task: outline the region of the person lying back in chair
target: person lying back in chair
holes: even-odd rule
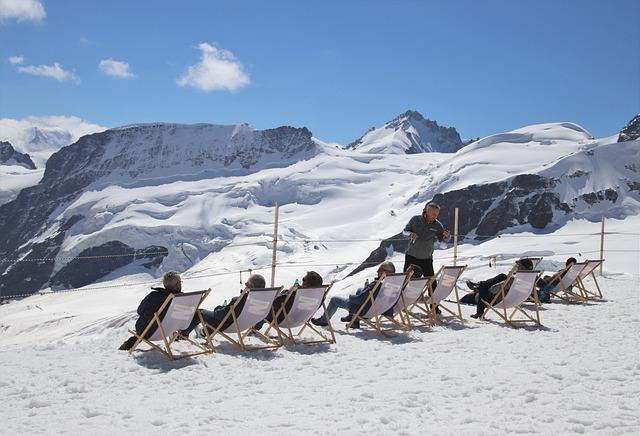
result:
[[[207,325],[206,328],[210,334],[218,328],[236,302],[237,302],[241,295],[239,295],[232,298],[227,304],[219,305],[212,311],[203,309],[199,309],[201,315]],[[265,288],[266,284],[264,277],[258,274],[254,274],[250,276],[245,284],[246,287],[252,289]],[[185,330],[180,333],[186,337],[193,331],[199,323],[199,321],[196,316],[190,326]],[[245,299],[239,302],[234,312],[237,317],[241,313],[244,306]],[[229,316],[221,328],[223,330],[229,327],[233,322],[233,316]]]
[[[350,322],[353,316],[366,300],[370,292],[375,286],[376,282],[382,274],[391,274],[395,273],[395,267],[392,262],[387,261],[379,265],[376,278],[363,287],[358,289],[355,294],[345,297],[339,296],[335,296],[331,298],[327,307],[327,314],[329,318],[333,317],[338,308],[346,309],[349,312],[347,316],[340,318],[344,322]],[[316,318],[312,318],[311,321],[314,325],[321,326],[328,326],[328,320],[323,316]],[[351,328],[359,328],[359,323],[355,322]]]
[[[552,291],[559,284],[561,280],[564,276],[569,270],[573,264],[577,263],[577,258],[571,257],[566,260],[565,264],[565,268],[559,271],[551,276],[545,276],[539,279],[536,285],[538,289],[538,294],[540,302],[548,303],[551,301],[549,291]]]
[[[509,277],[505,274],[501,273],[485,281],[474,282],[469,280],[466,283],[469,288],[475,292],[478,297],[476,308],[476,313],[471,315],[472,318],[481,318],[486,308],[484,301],[491,302],[497,294],[498,294],[503,283]],[[527,271],[533,270],[533,262],[529,259],[521,259],[515,262],[515,266],[518,270]],[[505,293],[507,292],[513,279],[512,277],[509,282],[505,285]]]
[[[323,280],[321,276],[315,271],[308,271],[302,279],[302,283],[299,287],[295,284],[290,290],[285,290],[275,298],[272,306],[273,312],[277,313],[281,308],[290,293],[294,292],[299,288],[314,288],[322,286]],[[271,311],[264,320],[254,326],[254,330],[260,330],[265,322],[270,323],[273,319],[273,314]],[[288,313],[293,305],[294,299],[294,295],[291,295],[286,304],[284,310]],[[278,316],[278,323],[282,323],[285,317],[284,312]]]
[[[155,313],[159,310],[162,305],[171,294],[181,293],[182,287],[182,283],[180,275],[177,272],[171,271],[164,274],[163,279],[163,287],[152,287],[152,291],[142,300],[137,309],[139,317],[135,325],[135,330],[139,335],[142,334],[153,318]],[[118,349],[128,351],[135,343],[137,339],[135,336],[130,336]],[[145,338],[150,338],[154,333],[158,326],[154,324],[146,333]],[[169,306],[167,305],[161,314],[161,319],[164,317]]]

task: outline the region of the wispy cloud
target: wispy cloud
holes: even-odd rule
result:
[[[99,62],[99,67],[101,71],[110,76],[125,79],[130,79],[136,77],[133,73],[131,73],[129,64],[127,62],[110,59],[104,59]]]
[[[39,0],[0,0],[0,20],[15,19],[19,21],[41,21],[45,18],[46,14],[45,10],[42,4]]]
[[[181,86],[189,86],[206,92],[219,91],[234,91],[249,84],[251,79],[243,70],[243,66],[230,51],[218,47],[214,44],[202,43],[198,47],[201,52],[200,61],[192,66],[189,66],[187,70],[176,82]]]
[[[16,66],[17,72],[37,76],[50,77],[60,82],[71,81],[69,82],[79,83],[80,81],[79,77],[73,72],[64,69],[60,64],[56,62],[52,65],[27,65],[23,66],[24,58],[20,56],[13,56],[8,58],[9,62]]]
[[[10,56],[7,60],[10,64],[15,65],[19,65],[23,63],[24,61],[24,57],[20,56]]]

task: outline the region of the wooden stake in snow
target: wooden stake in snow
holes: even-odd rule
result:
[[[600,260],[604,259],[604,239],[605,219],[604,215],[603,213],[601,220],[601,231],[600,252]],[[603,274],[603,261],[600,265],[600,276],[604,275]]]
[[[458,236],[459,214],[459,208],[455,208],[454,219],[454,256],[453,265],[457,267],[457,258],[458,240]]]
[[[278,235],[279,208],[279,204],[280,203],[276,202],[275,209],[274,233],[273,246],[272,257],[271,280],[271,287],[274,287],[275,280],[276,262],[277,245]]]

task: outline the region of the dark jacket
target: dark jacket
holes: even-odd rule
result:
[[[433,254],[434,244],[436,240],[446,242],[444,236],[444,227],[437,219],[431,223],[426,223],[423,215],[418,215],[412,217],[406,226],[403,233],[407,236],[411,233],[415,233],[419,236],[413,243],[409,242],[406,254],[419,259],[433,259]]]
[[[168,290],[164,288],[158,288],[152,287],[152,291],[142,300],[137,310],[139,317],[135,325],[135,329],[138,334],[142,334],[145,329],[153,318],[154,313],[158,311],[162,305],[170,295],[177,292]],[[145,337],[148,338],[153,335],[157,327],[156,323],[150,328]],[[168,304],[164,309],[160,316],[161,320],[163,319],[169,306]]]
[[[349,312],[353,313],[357,312],[366,300],[370,292],[374,287],[378,279],[375,279],[367,285],[362,288],[358,289],[355,294],[348,296],[349,302]],[[366,305],[368,306],[363,309],[363,313],[367,310],[370,303]]]

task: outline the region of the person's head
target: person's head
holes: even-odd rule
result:
[[[395,273],[395,267],[392,262],[386,261],[379,265],[377,272],[379,278],[384,272],[385,276],[387,274],[391,274]]]
[[[440,210],[440,206],[437,204],[433,202],[429,202],[425,207],[422,214],[424,218],[427,222],[432,222],[436,220],[439,214]]]
[[[573,257],[570,257],[566,260],[565,265],[567,267],[569,267],[574,264],[577,263],[577,259]]]
[[[246,283],[245,282],[245,286],[251,289],[264,288],[266,287],[266,283],[264,277],[258,274],[252,274],[248,279]]]
[[[313,271],[308,271],[302,279],[302,286],[300,287],[318,287],[322,286],[323,280],[322,278],[317,272]]]
[[[168,271],[170,272],[165,273],[163,277],[163,285],[165,289],[171,291],[176,292],[180,292],[182,288],[181,285],[181,277],[177,272],[173,271]]]
[[[413,271],[412,278],[417,279],[415,278],[419,278],[423,276],[423,271],[421,267],[417,265],[413,264],[411,264],[407,269],[408,272],[409,270]]]
[[[533,263],[531,259],[525,258],[523,259],[519,259],[516,263],[518,269],[523,270],[533,270]]]

